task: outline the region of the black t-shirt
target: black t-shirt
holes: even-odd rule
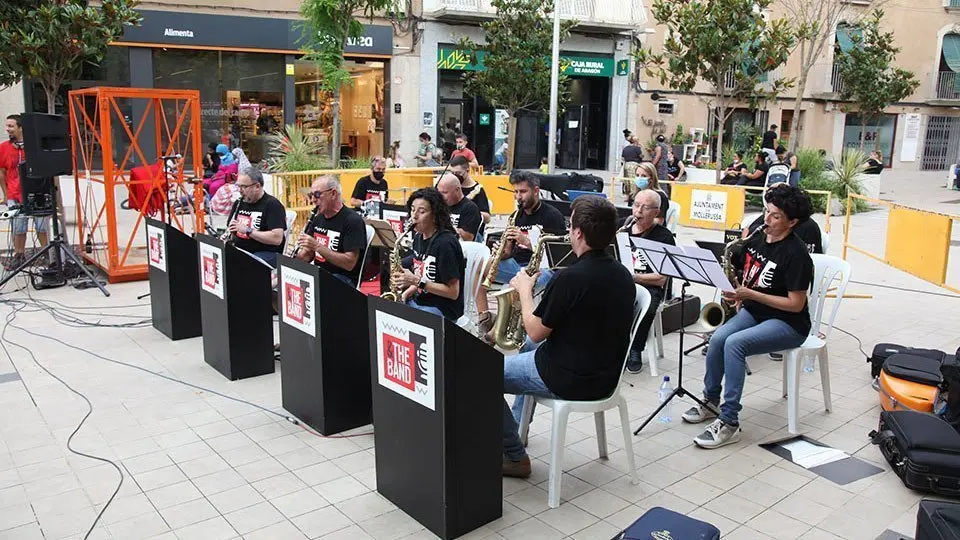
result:
[[[601,250],[594,250],[586,253],[573,264],[555,276],[547,286],[541,302],[534,312],[551,331],[550,335],[536,350],[535,359],[538,372],[549,390],[564,400],[597,400],[610,395],[618,382],[629,340],[636,290],[631,275],[621,263]]]
[[[457,278],[460,283],[460,294],[455,301],[429,293],[418,293],[414,298],[420,305],[438,307],[447,319],[456,320],[464,313],[464,282],[465,261],[458,235],[452,231],[445,230],[436,233],[425,241],[421,233],[415,233],[412,247],[413,255],[404,259],[403,266],[409,269],[418,277],[426,276],[427,280],[436,283],[446,283]]]
[[[761,148],[775,149],[774,145],[777,137],[777,133],[772,130],[770,130],[764,133],[762,141]]]
[[[680,173],[680,165],[682,162],[678,159],[675,158],[674,160],[667,160],[667,166],[668,174],[676,178]]]
[[[540,225],[544,234],[559,235],[566,234],[566,224],[560,211],[551,205],[546,204],[541,201],[533,213],[529,214],[522,210],[519,213],[515,224],[522,232],[527,233],[533,226]],[[512,254],[512,258],[523,267],[530,261],[532,255],[532,251],[518,246],[514,246]]]
[[[667,211],[669,208],[669,197],[666,192],[660,189],[655,190],[660,197],[660,209],[658,217],[665,220]]]
[[[779,242],[767,243],[765,235],[761,234],[749,241],[745,247],[742,264],[742,282],[744,286],[762,293],[786,298],[790,291],[806,291],[810,288],[813,278],[813,262],[803,241],[794,233]],[[792,313],[777,309],[755,301],[744,301],[743,305],[758,322],[773,319],[783,320],[800,334],[806,336],[811,328],[808,306],[805,300],[803,311]]]
[[[809,218],[798,223],[793,232],[796,235],[806,244],[808,252],[820,254],[824,253],[822,242],[822,235],[818,224],[812,219]],[[751,235],[763,222],[764,217],[762,214],[752,222],[747,229]]]
[[[641,163],[643,156],[643,149],[639,146],[632,144],[625,146],[622,152],[622,158],[624,162],[632,162]]]
[[[735,164],[731,163],[731,164],[727,169],[728,172],[735,172],[744,171],[748,168],[746,166],[743,162],[739,162],[741,163]]]
[[[284,249],[284,241],[277,245],[270,245],[248,238],[244,231],[247,226],[259,231],[268,231],[276,229],[286,230],[286,210],[280,201],[271,195],[264,193],[256,203],[247,203],[241,198],[235,213],[235,218],[239,223],[242,230],[237,233],[234,246],[252,253],[259,252],[275,252],[282,253]]]
[[[304,229],[304,233],[312,236],[317,239],[319,243],[338,253],[358,252],[358,258],[355,267],[350,270],[346,270],[328,261],[317,253],[315,257],[314,263],[332,273],[349,276],[355,284],[361,270],[360,266],[367,243],[365,225],[362,217],[353,210],[343,206],[339,212],[330,218],[317,214],[312,217]]]
[[[756,165],[754,172],[759,171],[762,173],[758,178],[754,179],[750,179],[745,181],[745,185],[754,186],[764,186],[766,183],[766,179],[768,171],[771,165],[765,162],[760,164]]]
[[[478,206],[468,199],[465,198],[456,204],[450,207],[451,221],[454,227],[476,235],[482,222],[482,218]]]
[[[388,182],[384,179],[377,183],[368,175],[359,179],[355,187],[351,196],[354,199],[364,201],[372,199],[380,201],[386,201],[388,197]]]
[[[480,183],[476,183],[475,185],[469,188],[464,187],[462,190],[465,198],[470,200],[476,205],[480,212],[485,212],[490,213],[490,204],[486,193],[483,187]]]
[[[630,236],[670,245],[676,245],[674,235],[665,227],[659,224],[656,224],[644,234],[640,235],[634,234],[631,229]],[[646,274],[655,273],[656,269],[651,266],[643,253],[641,249],[631,246],[634,273],[639,274]]]
[[[871,158],[866,161],[866,168],[864,171],[865,174],[881,174],[884,167],[882,163],[877,160]]]

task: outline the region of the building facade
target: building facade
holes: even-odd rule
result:
[[[912,71],[921,84],[913,94],[886,109],[884,117],[866,128],[863,136],[866,149],[879,148],[886,166],[906,169],[927,170],[947,169],[960,158],[960,0],[918,0],[910,3],[885,3],[883,29],[894,33],[896,42],[902,49],[897,58],[897,66]],[[832,30],[824,51],[810,72],[802,107],[795,111],[795,91],[790,89],[760,110],[752,111],[744,107],[735,111],[724,127],[725,143],[748,131],[744,126],[751,126],[761,132],[776,123],[782,141],[799,138],[799,147],[823,148],[829,155],[838,156],[844,148],[858,147],[861,139],[860,121],[838,97],[842,83],[834,63],[837,54],[852,45],[848,34],[856,30],[844,20]],[[661,132],[670,138],[679,124],[687,134],[692,129],[704,130],[708,136],[720,128],[711,124],[708,106],[703,99],[712,88],[702,81],[689,95],[675,92],[640,73],[633,75],[637,91],[631,97],[630,109],[636,110],[635,129],[643,142]],[[799,53],[794,53],[786,64],[769,74],[770,78],[799,76]],[[650,24],[655,29],[646,38],[648,44],[658,50],[665,38],[665,27],[657,25],[651,16]],[[862,2],[850,1],[845,19],[852,20],[866,9]],[[793,115],[800,115],[798,134],[789,132]],[[775,1],[769,15],[773,17],[787,17]],[[696,149],[697,155],[709,160],[709,148],[707,144]]]

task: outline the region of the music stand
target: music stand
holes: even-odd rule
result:
[[[649,263],[660,275],[682,279],[681,298],[685,298],[687,287],[693,282],[715,287],[724,290],[733,290],[732,286],[727,279],[712,252],[703,248],[690,246],[672,246],[631,236],[630,243],[641,250]],[[720,415],[713,406],[703,401],[683,387],[683,343],[685,332],[682,322],[679,329],[678,374],[676,388],[643,423],[633,434],[638,435],[660,412],[674,397],[689,397],[702,406]],[[680,321],[684,320],[684,302],[680,302]]]
[[[713,253],[717,261],[722,260],[726,244],[722,242],[715,242],[695,240],[695,243],[700,247],[708,250]],[[693,347],[682,352],[684,356],[688,355],[694,351],[704,349],[702,354],[707,354],[705,349],[708,345],[709,341],[709,337],[714,332],[710,331],[702,335],[708,336],[701,339],[701,342]],[[751,374],[748,367],[748,374]]]

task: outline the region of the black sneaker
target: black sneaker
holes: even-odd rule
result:
[[[630,356],[626,364],[626,371],[631,374],[638,374],[642,372],[643,366],[642,359],[642,355],[632,350],[630,352]]]

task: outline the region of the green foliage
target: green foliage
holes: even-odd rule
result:
[[[486,70],[467,72],[465,90],[472,95],[481,96],[496,108],[506,109],[510,117],[509,140],[506,170],[511,171],[515,148],[516,114],[521,111],[541,113],[549,109],[551,82],[551,55],[553,40],[553,2],[536,0],[492,0],[491,4],[497,11],[496,19],[481,24],[485,38],[485,44],[479,44],[467,38],[460,39],[458,47],[472,54],[475,64],[479,52],[485,52],[484,62]],[[569,78],[560,71],[558,81],[559,103],[561,109],[569,96]],[[577,21],[560,21],[560,41],[564,41]]]
[[[864,153],[858,150],[848,150],[839,158],[835,160],[834,171],[826,171],[826,160],[817,149],[804,148],[797,151],[799,169],[801,174],[800,185],[804,190],[827,191],[832,192],[834,200],[844,204],[849,193],[861,194],[861,188],[858,177],[865,169],[867,157]],[[826,195],[810,194],[816,212],[826,212]],[[855,200],[852,209],[854,213],[865,211],[868,207],[864,201]]]
[[[758,130],[752,123],[744,122],[735,122],[733,128],[733,145],[737,151],[743,151],[746,159],[753,148],[758,136]]]
[[[714,87],[707,105],[718,108],[718,125],[723,125],[731,112],[733,101],[746,101],[753,109],[795,83],[793,79],[784,78],[767,82],[767,73],[784,64],[795,42],[796,34],[785,18],[764,21],[762,12],[770,6],[772,0],[654,0],[652,10],[656,22],[667,27],[663,50],[658,53],[637,44],[633,54],[638,65],[643,65],[648,76],[658,78],[661,84],[689,93],[701,79]],[[716,155],[718,162],[724,158]],[[722,150],[722,138],[718,142]]]
[[[801,179],[811,178],[812,179],[820,179],[823,175],[826,169],[825,157],[821,156],[818,149],[808,148],[803,148],[798,150],[796,154],[797,158],[797,166],[800,173]]]
[[[844,54],[840,54],[837,60],[843,85],[840,95],[842,99],[855,102],[862,126],[881,115],[886,107],[907,97],[918,87],[919,83],[912,72],[893,66],[897,54],[901,49],[895,45],[893,33],[881,31],[880,25],[884,12],[877,8],[859,26],[862,32],[852,33],[850,37],[854,43],[853,49]],[[862,137],[859,148],[863,149]]]
[[[682,124],[678,124],[675,128],[675,132],[673,136],[672,143],[676,145],[680,145],[684,144],[685,140],[684,126]]]
[[[135,8],[140,0],[102,0],[98,6],[90,6],[86,0],[62,0],[52,1],[30,0],[17,0],[13,2],[0,1],[0,87],[14,84],[26,75],[40,82],[48,98],[48,112],[54,113],[54,96],[63,83],[79,77],[85,63],[95,64],[102,60],[109,44],[122,36],[125,25],[139,25],[142,18]]]
[[[293,124],[286,126],[284,130],[268,135],[268,169],[272,172],[295,172],[317,170],[330,168],[330,160],[320,154],[321,147],[305,135],[303,129]]]

